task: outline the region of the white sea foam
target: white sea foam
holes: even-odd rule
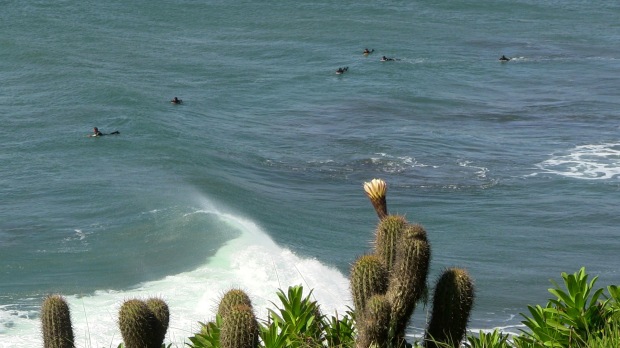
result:
[[[419,167],[428,167],[430,166],[419,162],[416,159],[409,156],[395,156],[384,153],[376,153],[377,157],[370,157],[371,162],[375,165],[379,165],[384,172],[389,173],[400,173],[412,168]],[[430,167],[436,168],[436,166],[432,166]]]
[[[312,288],[314,298],[320,303],[325,314],[344,313],[350,304],[347,278],[337,270],[322,264],[317,260],[298,257],[292,252],[275,244],[261,228],[251,221],[238,216],[215,210],[209,202],[204,201],[205,209],[196,213],[216,214],[227,224],[241,231],[241,237],[230,242],[222,248],[202,266],[195,270],[170,276],[163,279],[144,283],[125,291],[111,291],[101,290],[90,296],[66,296],[71,309],[77,347],[116,347],[122,340],[117,325],[117,313],[123,301],[132,298],[161,297],[168,303],[172,314],[166,342],[182,347],[187,338],[199,330],[198,321],[204,322],[213,319],[218,300],[226,290],[234,287],[246,290],[251,298],[259,318],[266,318],[268,308],[274,308],[273,303],[279,303],[275,292],[279,289],[285,290],[292,285],[303,284],[306,295]],[[1,348],[13,348],[42,346],[39,322],[36,313],[17,312],[0,307],[0,344]]]
[[[538,164],[536,166],[545,172],[578,179],[597,180],[613,179],[620,176],[620,143],[606,143],[604,144],[582,145],[566,151],[551,154],[550,158]]]
[[[476,176],[480,179],[486,179],[487,175],[488,171],[489,172],[488,168],[479,166],[476,166],[472,165],[472,161],[463,160],[459,160],[458,162],[459,166],[464,167],[468,167],[472,168],[476,170],[475,172]]]

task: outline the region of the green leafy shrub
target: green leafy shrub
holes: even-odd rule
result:
[[[280,290],[276,293],[282,305],[277,311],[269,310],[271,321],[283,324],[279,329],[287,335],[287,342],[292,346],[299,342],[312,343],[317,343],[322,342],[323,338],[322,322],[323,316],[316,301],[310,299],[312,291],[304,298],[302,286],[293,286],[288,288],[287,294]]]
[[[592,348],[601,348],[620,347],[620,317],[616,316],[612,316],[608,322],[603,329],[600,335],[593,335],[589,336],[585,344],[585,347]]]
[[[280,301],[280,305],[273,304],[279,309],[269,311],[269,318],[262,336],[266,348],[279,347],[279,345],[271,346],[267,343],[284,343],[283,347],[354,347],[354,334],[353,321],[348,314],[341,317],[333,316],[329,318],[323,315],[317,302],[311,299],[312,291],[304,298],[302,285],[289,287],[286,294],[280,289],[277,294]]]
[[[323,319],[324,323],[323,328],[325,332],[325,339],[324,343],[329,347],[352,347],[355,345],[354,336],[354,327],[353,312],[348,311],[346,315],[339,317],[336,312],[336,316],[331,316],[328,320],[325,316]]]
[[[620,323],[620,286],[615,285],[611,285],[607,287],[610,298],[609,296],[608,309],[607,307],[609,317],[609,321],[615,323]]]
[[[468,336],[467,339],[466,347],[471,348],[507,348],[511,347],[507,334],[502,334],[499,330],[495,329],[492,333],[486,333],[480,330],[478,336]]]
[[[620,293],[617,286],[608,286],[609,297],[605,295],[602,288],[595,290],[594,285],[599,277],[595,277],[589,282],[585,267],[572,274],[562,273],[565,289],[561,288],[556,282],[551,281],[554,287],[547,290],[557,298],[550,299],[545,307],[538,305],[528,307],[531,316],[521,315],[525,318],[524,323],[530,331],[523,331],[522,335],[515,339],[516,343],[521,347],[589,347],[588,342],[604,337],[608,334],[610,325],[618,322],[619,305]]]
[[[220,348],[220,329],[222,325],[222,317],[217,313],[215,320],[211,322],[205,323],[200,322],[201,330],[200,332],[188,338],[191,343],[187,343],[188,347],[201,348]]]

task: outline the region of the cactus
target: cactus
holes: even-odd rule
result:
[[[220,344],[221,348],[249,348],[258,346],[259,330],[258,323],[254,314],[251,301],[249,297],[243,290],[237,289],[231,289],[223,295],[218,306],[217,314],[222,320],[219,334]]]
[[[391,326],[394,336],[392,337],[394,344],[398,346],[397,342],[404,341],[405,332],[408,322],[415,309],[416,304],[422,297],[426,289],[426,283],[430,261],[430,246],[426,238],[426,233],[422,227],[418,225],[406,227],[397,249],[397,261],[390,277],[387,296],[391,304]]]
[[[69,306],[63,297],[59,295],[50,295],[43,300],[41,311],[41,320],[44,344],[44,348],[74,348],[74,337],[70,314]]]
[[[228,309],[227,315],[223,319],[220,335],[220,344],[222,348],[253,348],[258,346],[259,330],[258,323],[251,307],[244,304],[239,304]]]
[[[378,294],[383,294],[387,291],[388,278],[388,274],[384,265],[377,256],[372,254],[359,257],[352,267],[350,279],[350,287],[352,291],[353,299],[355,308],[358,313],[363,313],[366,305],[366,301],[373,295]]]
[[[426,346],[431,348],[438,347],[458,347],[465,335],[470,312],[473,306],[474,294],[474,289],[473,282],[468,273],[464,269],[452,268],[444,271],[438,280],[435,289],[431,319],[425,336]]]
[[[252,308],[252,304],[250,299],[248,295],[242,290],[238,289],[229,289],[223,296],[219,303],[217,313],[224,318],[230,311],[238,305],[242,304]]]
[[[153,335],[154,343],[159,347],[161,346],[165,338],[168,327],[170,314],[169,313],[169,308],[165,301],[159,298],[150,298],[145,302],[147,306],[155,316],[155,320],[153,330]]]
[[[359,347],[376,347],[383,348],[387,347],[389,332],[390,318],[391,314],[390,312],[391,305],[386,296],[377,294],[371,297],[368,301],[365,309],[357,319],[358,338],[357,345]]]
[[[366,348],[372,346],[398,348],[406,346],[405,333],[408,322],[414,311],[417,302],[425,298],[427,293],[427,279],[430,262],[431,251],[426,232],[421,225],[410,225],[404,216],[388,215],[387,211],[386,196],[387,185],[381,179],[375,179],[364,184],[364,189],[380,219],[375,235],[374,253],[385,266],[388,274],[387,290],[383,301],[389,303],[389,320],[387,336],[383,336],[377,328],[381,326],[376,307],[374,316],[369,313],[369,294],[358,298],[360,291],[353,285],[360,281],[353,278],[360,277],[354,271],[358,266],[356,262],[351,275],[351,285],[356,310],[358,330],[357,348]],[[464,270],[446,272],[453,275],[451,279],[447,274],[445,280],[438,281],[433,307],[439,312],[429,326],[427,336],[432,335],[438,342],[460,342],[463,336],[473,301],[473,288],[470,278]],[[376,296],[372,299],[374,307],[378,306]],[[427,347],[434,347],[431,342],[427,340]],[[461,299],[453,302],[453,297]]]
[[[385,264],[388,271],[392,271],[396,256],[396,246],[400,241],[403,232],[408,224],[404,216],[394,215],[389,215],[380,221],[376,229],[374,246],[375,252],[382,260]]]
[[[408,238],[412,238],[422,240],[428,242],[427,233],[423,226],[419,224],[413,224],[415,225],[411,225],[407,226],[407,230],[406,230],[404,235]]]
[[[161,342],[157,342],[158,338],[156,334],[154,334],[157,320],[154,314],[144,301],[136,299],[131,299],[124,302],[119,311],[119,326],[126,348],[161,348]]]

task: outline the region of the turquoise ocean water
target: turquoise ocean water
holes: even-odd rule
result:
[[[347,281],[349,265],[368,250],[377,218],[361,187],[374,177],[388,181],[388,209],[426,227],[433,250],[430,283],[445,266],[466,267],[476,281],[477,298],[469,329],[503,328],[516,333],[528,304],[545,304],[550,279],[585,266],[590,274],[600,276],[599,285],[619,284],[620,215],[620,2],[605,0],[593,3],[574,0],[450,1],[278,1],[270,3],[251,1],[23,1],[3,0],[0,21],[0,348],[41,346],[38,308],[44,295],[62,292],[70,302],[78,347],[110,347],[121,343],[115,316],[124,298],[160,296],[171,306],[172,321],[166,342],[179,345],[198,328],[197,322],[211,319],[219,296],[231,286],[246,289],[263,318],[278,289],[299,283],[311,289],[327,314],[341,313],[351,304]],[[411,334],[425,325],[424,310],[420,308],[411,324]],[[102,132],[120,131],[120,136],[86,137],[96,125]],[[185,101],[179,106],[168,102],[174,95]],[[513,58],[508,64],[497,61],[502,54]],[[335,75],[336,68],[348,66],[348,73]],[[363,48],[375,49],[372,55],[362,56]],[[381,63],[382,55],[399,59]]]

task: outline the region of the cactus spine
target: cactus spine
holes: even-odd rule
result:
[[[463,339],[465,335],[470,312],[473,306],[474,296],[474,289],[473,282],[466,270],[457,268],[451,268],[444,271],[438,280],[435,289],[431,319],[425,337],[426,347],[459,347],[460,343]]]
[[[253,348],[258,346],[259,328],[257,320],[255,316],[250,298],[243,290],[237,289],[229,289],[222,297],[218,306],[218,316],[222,318],[222,322],[219,335],[220,345],[223,348]]]
[[[158,344],[160,347],[165,338],[169,323],[169,308],[166,302],[159,298],[150,298],[145,302],[147,306],[151,311],[154,315],[155,318],[153,330],[153,334],[154,344]]]
[[[396,257],[396,247],[402,237],[402,233],[408,224],[406,220],[403,216],[395,215],[388,215],[381,220],[378,225],[376,230],[374,247],[375,249],[375,253],[383,260],[389,272],[393,268]]]
[[[169,317],[168,306],[162,299],[150,299],[145,302],[137,299],[131,299],[124,302],[119,311],[119,326],[126,348],[160,348],[164,339],[168,325]]]
[[[355,308],[358,313],[363,313],[366,306],[366,301],[372,296],[376,294],[383,294],[387,291],[388,275],[386,268],[379,258],[379,257],[373,254],[370,254],[359,257],[354,264],[351,270],[350,283],[350,287],[352,291],[354,304]]]
[[[381,294],[377,294],[369,298],[365,309],[357,318],[358,339],[357,344],[358,347],[372,347],[386,348],[388,343],[391,311],[391,305],[386,296]]]
[[[223,319],[220,335],[220,344],[222,348],[254,348],[258,346],[259,328],[257,320],[251,307],[244,304],[239,304],[229,309],[226,315]]]
[[[152,329],[152,324],[154,320],[154,315],[143,301],[136,299],[132,299],[124,302],[119,311],[119,326],[126,348],[138,348],[151,347],[150,340],[150,333]]]
[[[69,306],[63,297],[59,295],[49,295],[43,302],[41,310],[41,321],[45,348],[74,348],[74,337],[70,315]]]
[[[426,238],[426,233],[420,225],[408,226],[404,231],[400,242],[397,247],[397,261],[390,277],[387,296],[392,305],[391,312],[391,327],[394,331],[394,335],[393,339],[395,343],[404,341],[405,331],[409,320],[415,309],[416,304],[422,297],[426,289],[426,283],[431,256],[430,246]]]
[[[239,305],[244,305],[248,306],[252,308],[251,300],[247,294],[243,290],[239,289],[230,289],[223,295],[219,303],[217,313],[223,318],[234,308]]]

